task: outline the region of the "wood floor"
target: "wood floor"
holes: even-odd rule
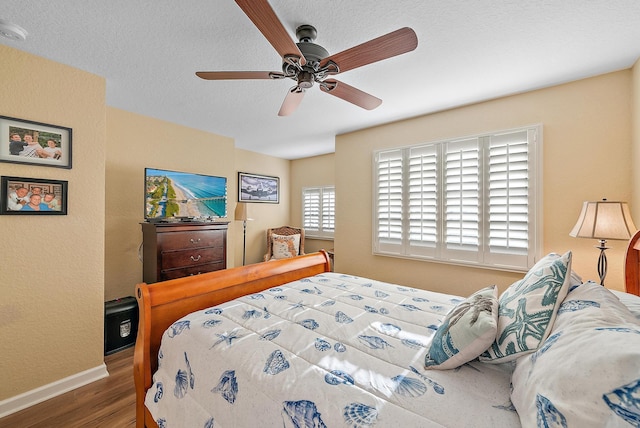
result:
[[[99,428],[135,428],[135,395],[133,379],[133,347],[127,349],[105,357],[105,362],[110,376],[13,414],[0,419],[0,428]]]

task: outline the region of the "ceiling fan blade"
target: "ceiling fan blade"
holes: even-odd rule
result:
[[[382,100],[358,89],[342,82],[340,82],[334,79],[327,79],[320,85],[320,89],[324,92],[328,93],[351,103],[368,110],[372,110],[378,107],[382,102]]]
[[[285,98],[278,114],[280,116],[287,116],[291,114],[299,105],[303,98],[305,93],[304,89],[303,89],[296,86],[291,88]]]
[[[280,55],[283,58],[288,55],[298,56],[300,65],[305,65],[305,60],[303,55],[284,27],[279,19],[269,4],[267,0],[235,0],[238,5]]]
[[[274,79],[284,77],[284,74],[279,72],[259,71],[209,71],[211,72],[201,71],[196,73],[196,75],[201,78],[207,80],[224,80],[247,79]]]
[[[406,53],[415,49],[418,43],[417,36],[411,28],[405,27],[374,39],[328,57],[321,61],[320,67],[325,67],[331,60],[338,65],[340,73],[359,67]]]

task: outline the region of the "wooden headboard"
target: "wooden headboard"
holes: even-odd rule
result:
[[[625,270],[625,291],[631,294],[640,295],[640,231],[637,231],[630,240],[627,247],[624,270]]]
[[[326,252],[320,252],[288,259],[260,263],[150,284],[143,283],[136,285],[136,295],[139,313],[139,323],[134,355],[134,380],[136,392],[136,427],[157,427],[144,406],[144,398],[147,390],[152,385],[152,375],[157,369],[157,357],[164,331],[177,320],[190,313],[240,297],[303,278],[330,271],[330,261]]]

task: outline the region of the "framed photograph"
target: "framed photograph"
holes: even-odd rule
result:
[[[245,202],[279,203],[279,178],[277,177],[268,176],[239,172],[238,175],[238,202]]]
[[[5,215],[67,215],[67,192],[68,182],[56,180],[18,177],[10,177],[2,176],[0,182],[0,214]]]
[[[72,139],[72,129],[64,127],[2,116],[0,116],[0,161],[71,169]]]

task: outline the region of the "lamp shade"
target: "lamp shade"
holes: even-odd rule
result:
[[[629,208],[626,202],[610,201],[603,199],[602,201],[592,202],[584,202],[580,215],[576,224],[570,233],[572,237],[612,240],[628,240],[637,230],[632,220]]]
[[[247,209],[247,204],[242,202],[238,202],[235,209],[235,217],[234,215],[235,220],[240,221],[253,220],[250,218],[248,218]]]

